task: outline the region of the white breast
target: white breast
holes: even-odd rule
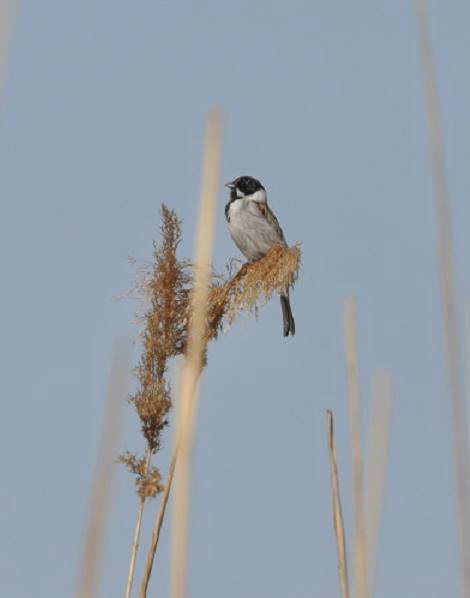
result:
[[[232,238],[239,249],[250,262],[259,259],[265,255],[273,245],[282,242],[277,228],[268,220],[261,213],[256,203],[263,200],[259,199],[256,200],[244,198],[233,201],[229,206],[229,217],[228,228]]]

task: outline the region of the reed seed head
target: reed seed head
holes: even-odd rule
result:
[[[168,360],[185,352],[189,327],[193,278],[193,269],[190,261],[178,259],[177,250],[181,240],[181,222],[174,211],[162,204],[161,211],[161,242],[154,244],[153,260],[140,283],[133,288],[144,303],[142,341],[143,351],[135,373],[140,386],[129,399],[136,409],[147,446],[146,456],[142,457],[126,452],[119,459],[136,477],[136,485],[141,499],[155,496],[162,489],[160,473],[157,468],[150,465],[150,457],[160,449],[162,431],[168,424],[168,414],[172,406],[170,386],[166,379]],[[295,283],[299,274],[301,253],[298,245],[291,247],[277,245],[271,249],[265,257],[255,262],[244,264],[236,275],[223,277],[213,272],[210,283],[203,367],[207,364],[207,343],[217,338],[224,325],[231,325],[237,316],[245,311],[252,312],[269,301],[273,294],[286,293]]]

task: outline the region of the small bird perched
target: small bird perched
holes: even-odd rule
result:
[[[260,181],[250,176],[242,176],[226,184],[230,191],[230,198],[225,207],[225,214],[230,234],[234,242],[249,262],[253,262],[265,256],[272,247],[277,244],[287,246],[283,232],[276,217],[268,207],[266,190]],[[284,336],[295,335],[295,324],[290,305],[288,290],[280,296],[283,318],[283,330]]]

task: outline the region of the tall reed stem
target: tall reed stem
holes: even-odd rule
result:
[[[372,378],[371,393],[370,416],[368,430],[368,439],[366,469],[365,511],[367,515],[367,552],[368,595],[373,597],[376,566],[378,553],[380,527],[385,487],[390,429],[392,394],[391,379],[388,373],[382,372],[376,372]]]
[[[455,291],[452,239],[451,212],[445,169],[445,152],[442,132],[437,82],[436,69],[430,43],[426,0],[415,0],[419,43],[422,67],[424,76],[425,96],[429,134],[429,141],[434,185],[435,205],[438,226],[437,249],[443,310],[448,384],[452,412],[454,461],[457,486],[458,521],[464,596],[470,598],[470,514],[469,449],[466,407],[464,399],[461,372],[462,362]]]
[[[338,569],[342,598],[349,598],[349,584],[347,560],[346,542],[343,517],[342,511],[336,454],[336,449],[334,433],[334,419],[331,411],[327,409],[326,416],[327,416],[326,423],[329,457],[332,500],[332,509],[338,559]]]
[[[126,589],[125,598],[130,598],[131,596],[133,583],[135,572],[136,562],[140,544],[141,531],[143,514],[146,501],[145,497],[140,497],[137,512],[136,522],[135,526],[131,551],[131,555],[128,575]],[[145,474],[147,474],[149,470],[152,454],[152,452],[148,446],[146,451]]]
[[[359,380],[359,366],[357,340],[357,328],[356,303],[354,297],[348,297],[344,305],[344,330],[348,388],[348,395],[352,456],[353,490],[355,529],[354,543],[355,547],[355,598],[367,598],[366,546],[364,508],[364,497],[363,464],[361,444],[361,400]]]
[[[172,487],[178,454],[179,448],[177,444],[173,453],[166,485],[162,496],[151,539],[151,544],[147,556],[146,564],[140,589],[140,597],[145,598],[147,595],[148,587],[153,567],[156,552],[165,515],[170,493]]]
[[[108,393],[105,409],[90,502],[89,514],[86,529],[83,554],[78,584],[77,598],[91,598],[97,594],[101,568],[107,521],[112,493],[112,485],[115,469],[115,456],[120,438],[121,432],[123,397],[127,395],[129,374],[130,370],[129,343],[124,339],[115,343],[113,360],[111,369]]]
[[[184,598],[186,590],[189,498],[190,459],[198,400],[198,383],[203,364],[203,359],[207,344],[207,329],[206,318],[211,272],[211,262],[214,236],[215,210],[218,183],[221,137],[221,116],[217,109],[209,114],[206,136],[202,176],[201,203],[196,245],[194,289],[191,308],[191,317],[188,334],[188,344],[186,358],[181,377],[181,384],[178,405],[177,440],[179,449],[176,461],[171,570],[171,598]]]

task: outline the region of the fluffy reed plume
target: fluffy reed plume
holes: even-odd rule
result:
[[[143,512],[147,499],[154,498],[165,488],[157,524],[148,559],[142,593],[146,595],[150,575],[175,468],[175,458],[171,465],[166,486],[163,485],[160,469],[152,464],[152,458],[160,447],[162,430],[168,425],[168,416],[172,405],[171,389],[166,377],[168,363],[171,358],[186,353],[189,326],[192,320],[191,308],[193,295],[193,267],[189,261],[177,258],[177,251],[181,238],[181,223],[174,212],[162,204],[161,213],[161,243],[154,243],[153,263],[144,270],[141,278],[129,294],[139,298],[144,306],[139,318],[143,323],[141,333],[143,352],[135,372],[138,382],[138,389],[130,398],[139,418],[146,445],[145,452],[141,455],[125,452],[119,458],[134,476],[139,500],[127,585],[126,598],[131,594],[139,545]],[[225,278],[213,272],[210,280],[206,319],[203,334],[205,347],[209,340],[214,340],[225,325],[231,325],[238,314],[244,311],[253,312],[268,301],[274,293],[283,292],[295,283],[300,266],[300,249],[297,245],[291,248],[275,246],[263,259],[243,266],[235,276]],[[204,351],[202,366],[206,365],[207,359]]]
[[[220,284],[216,279],[209,295],[208,317],[210,334],[215,337],[224,323],[231,325],[235,318],[243,311],[253,312],[258,307],[267,303],[274,293],[280,293],[293,286],[297,279],[300,267],[301,253],[299,246],[287,247],[277,245],[272,248],[265,257],[255,262],[245,264],[236,275]]]
[[[140,386],[136,393],[130,399],[134,405],[140,419],[143,433],[149,449],[154,453],[159,450],[161,430],[168,424],[167,415],[171,405],[170,388],[165,376],[169,359],[183,352],[186,342],[186,323],[189,286],[192,278],[188,262],[178,260],[176,252],[181,239],[181,224],[174,212],[162,204],[161,212],[162,224],[161,229],[162,241],[161,245],[154,244],[154,263],[152,273],[144,282],[149,303],[149,307],[144,316],[145,326],[143,333],[143,352],[136,373]],[[145,484],[144,479],[139,485],[143,491]]]
[[[153,265],[138,287],[139,294],[145,299],[147,307],[143,315],[144,327],[142,334],[143,352],[135,372],[139,385],[137,390],[129,399],[137,411],[146,445],[145,454],[140,456],[127,452],[119,456],[119,461],[125,464],[135,478],[139,501],[126,593],[127,598],[131,595],[136,560],[140,539],[141,524],[145,501],[156,496],[163,488],[159,469],[151,463],[152,457],[160,449],[161,432],[168,424],[168,414],[171,407],[171,389],[166,377],[168,359],[182,353],[186,343],[187,318],[189,289],[192,278],[188,262],[179,260],[176,254],[181,238],[181,224],[174,212],[162,204],[161,213],[161,244],[154,243]]]

